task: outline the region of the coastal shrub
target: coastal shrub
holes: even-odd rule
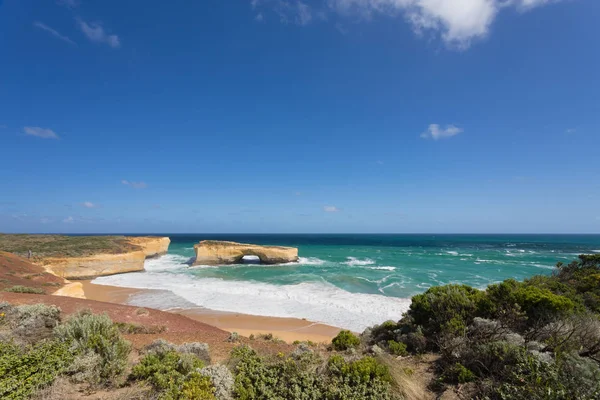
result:
[[[332,347],[336,350],[341,351],[358,347],[361,343],[358,337],[348,330],[341,330],[336,337],[332,338]]]
[[[347,361],[342,357],[338,355],[333,355],[328,362],[328,368],[329,382],[327,382],[325,389],[325,398],[355,400],[363,399],[378,400],[384,400],[391,399],[390,386],[392,379],[388,368],[372,357],[366,357],[353,361]]]
[[[74,359],[66,343],[46,340],[23,348],[12,343],[0,341],[0,398],[8,400],[27,399],[37,390],[51,384],[57,376],[63,372]]]
[[[209,378],[215,390],[214,395],[219,400],[233,400],[233,389],[235,381],[233,376],[227,367],[222,365],[211,365],[200,369],[200,374]]]
[[[101,315],[93,314],[88,310],[84,310],[74,315],[64,323],[58,326],[55,330],[57,337],[63,341],[71,344],[71,348],[76,352],[80,354],[84,354],[92,352],[100,356],[101,360],[99,371],[99,377],[100,381],[108,383],[112,378],[121,374],[125,369],[130,349],[130,343],[126,341],[122,338],[118,329],[107,315]]]
[[[466,285],[446,285],[429,288],[425,293],[413,297],[407,316],[413,325],[422,327],[425,336],[432,339],[441,333],[448,333],[455,334],[464,332],[474,318],[488,312],[490,305],[486,293]]]
[[[209,377],[203,375],[199,372],[204,366],[203,361],[191,353],[180,353],[174,350],[162,349],[150,352],[133,368],[131,378],[147,382],[160,392],[160,398],[167,400],[205,400],[214,399],[214,388]]]
[[[474,381],[476,377],[474,373],[460,363],[455,363],[444,371],[442,378],[445,382],[452,383],[460,383],[458,384],[466,383]]]
[[[592,255],[580,255],[578,259],[566,265],[562,263],[557,264],[557,272],[553,277],[558,281],[572,288],[582,303],[590,310],[596,313],[600,313],[600,254],[594,254]]]
[[[17,285],[4,289],[5,292],[22,293],[29,294],[45,294],[45,291],[42,289],[30,287],[20,285]]]
[[[576,308],[575,302],[567,297],[553,293],[551,290],[515,281],[511,279],[489,287],[487,292],[490,299],[494,305],[496,315],[512,309],[516,306],[527,316],[527,325],[532,326],[544,321],[548,321],[565,316],[574,312]]]
[[[145,325],[141,325],[129,323],[117,322],[115,324],[116,326],[122,334],[157,334],[165,332],[167,330],[165,326]]]
[[[209,364],[211,360],[209,352],[209,348],[208,344],[196,342],[185,343],[181,345],[176,345],[163,339],[157,339],[149,345],[145,347],[144,351],[147,353],[153,353],[157,354],[161,353],[165,353],[169,351],[175,351],[179,353],[190,354],[194,355],[207,364]]]
[[[8,306],[4,308],[6,322],[11,328],[10,336],[20,343],[31,344],[49,338],[53,337],[53,329],[60,323],[60,309],[54,305],[36,304],[30,305]]]
[[[397,342],[394,340],[389,340],[388,343],[388,348],[391,354],[398,356],[404,356],[408,355],[407,349],[407,345],[405,343],[401,342]]]
[[[69,367],[64,371],[69,377],[72,382],[77,383],[87,383],[91,385],[100,384],[100,376],[102,361],[101,355],[91,351],[85,353],[77,355]]]
[[[312,353],[299,354],[292,357],[281,356],[271,360],[261,357],[253,350],[245,346],[240,346],[231,353],[234,364],[235,379],[234,392],[236,398],[244,400],[255,399],[278,399],[295,400],[306,399],[357,400],[361,399],[380,400],[391,399],[390,383],[392,379],[387,367],[371,357],[366,357],[353,361],[347,361],[341,356],[332,356],[324,365],[318,356]]]

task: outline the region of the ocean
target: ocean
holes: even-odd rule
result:
[[[462,283],[481,288],[508,278],[522,279],[538,274],[551,274],[557,262],[569,263],[582,253],[600,253],[600,235],[441,235],[309,234],[296,235],[216,234],[165,234],[172,239],[168,255],[146,261],[146,271],[97,278],[92,283],[135,288],[156,289],[160,292],[148,292],[130,297],[130,304],[167,310],[200,307],[216,310],[266,316],[302,318],[356,331],[390,319],[398,320],[409,305],[411,296],[424,292],[429,287],[451,283]],[[190,266],[194,256],[193,244],[206,239],[299,247],[299,262],[272,266],[249,264],[230,266]]]

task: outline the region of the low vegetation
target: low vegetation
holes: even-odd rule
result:
[[[42,289],[30,287],[20,285],[17,285],[4,289],[5,292],[22,293],[31,294],[45,294],[45,291]]]
[[[30,250],[32,251],[34,259],[38,259],[44,257],[78,257],[91,255],[99,253],[117,254],[137,249],[138,247],[129,243],[124,236],[72,236],[50,235],[10,234],[0,234],[0,249],[7,252],[16,254],[23,257],[27,257]]]
[[[252,341],[233,335],[227,340],[234,349],[225,364],[212,364],[208,346],[203,343],[174,344],[158,339],[132,358],[130,345],[120,334],[147,334],[154,329],[113,322],[106,316],[83,311],[63,320],[60,310],[53,306],[39,305],[16,306],[0,303],[0,398],[23,399],[50,392],[63,399],[70,385],[82,385],[90,390],[120,391],[131,390],[133,398],[155,399],[282,400],[324,399],[329,400],[415,400],[435,397],[451,391],[453,398],[503,400],[600,399],[600,255],[582,257],[567,265],[559,264],[553,276],[536,276],[521,282],[510,279],[481,290],[462,285],[449,285],[432,288],[413,298],[409,310],[397,321],[388,321],[368,329],[359,336],[343,330],[333,339],[329,349],[315,343],[297,342],[295,350],[274,355],[251,348],[248,344],[269,348],[276,339],[271,335],[261,335]],[[431,373],[419,368],[419,360],[427,360]]]

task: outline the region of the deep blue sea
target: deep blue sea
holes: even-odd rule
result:
[[[127,287],[157,289],[162,291],[132,297],[130,302],[137,305],[166,309],[201,307],[217,310],[258,315],[301,318],[359,331],[370,325],[390,319],[399,319],[410,303],[410,297],[432,286],[450,283],[464,283],[480,288],[508,278],[522,279],[538,274],[551,274],[557,262],[568,263],[583,253],[600,253],[600,235],[460,235],[404,234],[400,235],[350,234],[339,235],[307,234],[299,235],[211,234],[165,234],[171,238],[169,253],[159,258],[146,261],[146,271],[98,278],[93,283]],[[227,240],[248,243],[299,247],[300,262],[273,266],[248,264],[233,266],[189,266],[194,256],[193,245],[204,239]]]

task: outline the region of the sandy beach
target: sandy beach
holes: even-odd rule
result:
[[[298,341],[329,342],[339,332],[340,328],[300,319],[269,317],[217,311],[199,307],[198,308],[176,311],[172,311],[193,319],[230,332],[236,332],[244,336],[272,333],[275,337],[289,342]],[[76,282],[62,290],[62,295],[119,304],[126,304],[131,295],[153,291],[148,289],[137,289],[93,284],[88,280]]]

